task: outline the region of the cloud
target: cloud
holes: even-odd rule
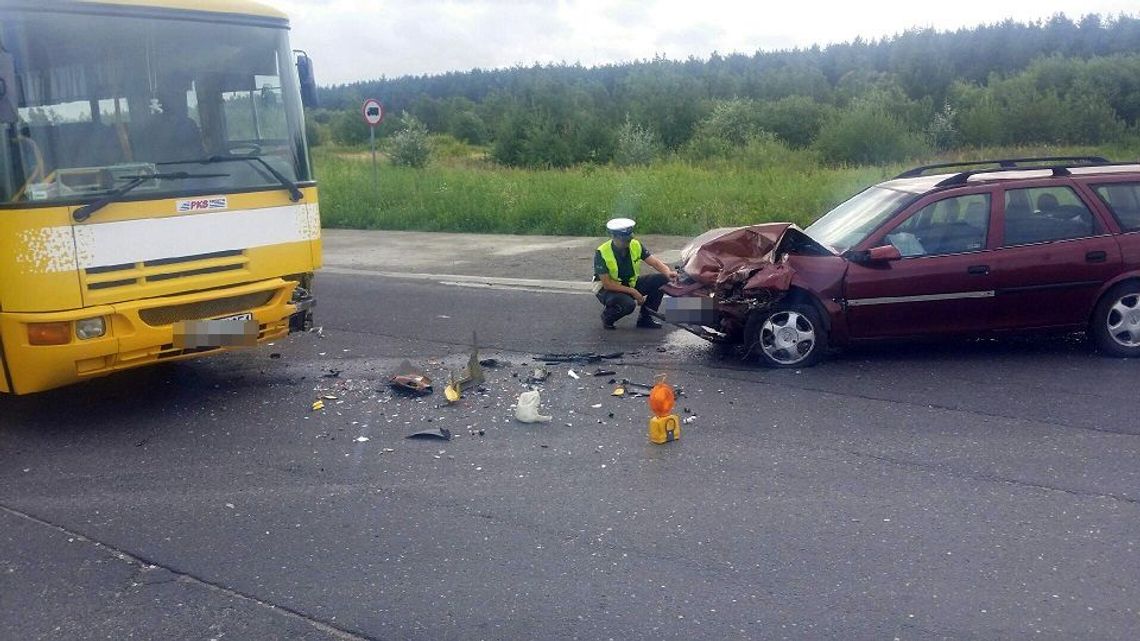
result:
[[[896,3],[870,0],[860,3],[813,0],[770,2],[754,0],[641,0],[457,0],[412,2],[391,0],[268,0],[291,16],[293,45],[313,55],[320,84],[334,84],[369,79],[461,71],[558,62],[592,65],[649,59],[658,53],[674,59],[708,56],[711,52],[751,54],[759,49],[770,50],[890,36],[916,26],[953,29],[1000,21],[1008,16],[1021,21],[1044,19],[1063,11],[1074,19],[1086,13],[1137,14],[1135,0],[1085,0],[1077,5],[1068,0],[1038,0],[1034,2],[1000,3],[989,0],[959,0],[952,12],[939,5],[909,5],[901,12]]]

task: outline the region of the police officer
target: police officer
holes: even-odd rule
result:
[[[648,314],[647,310],[657,310],[663,297],[660,288],[669,281],[676,279],[677,274],[659,259],[651,255],[648,249],[633,237],[634,219],[618,218],[606,222],[610,239],[597,248],[594,259],[594,274],[596,296],[605,307],[601,316],[605,329],[614,329],[614,323],[619,319],[632,313],[638,303],[642,308],[636,327],[658,329],[662,326]],[[647,263],[660,273],[640,277],[641,262]]]

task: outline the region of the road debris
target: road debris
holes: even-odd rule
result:
[[[620,387],[615,388],[611,394],[613,396],[617,397],[621,397],[626,394],[626,390],[622,387],[618,386]]]
[[[453,379],[445,386],[444,393],[445,397],[448,403],[455,403],[461,398],[461,394],[457,384]]]
[[[624,352],[616,352],[605,354],[599,354],[592,352],[584,353],[552,353],[540,355],[536,359],[547,363],[570,362],[595,363],[605,360],[610,360],[620,358],[624,355]]]
[[[602,405],[601,403],[597,403],[590,406],[594,409],[598,409],[602,407]]]
[[[405,437],[406,439],[427,440],[451,440],[451,432],[446,428],[438,428],[436,429],[422,430],[409,435]]]
[[[501,367],[502,363],[498,359],[494,358],[488,358],[477,361],[481,367],[492,368],[492,369]]]
[[[324,409],[325,405],[324,400],[317,400],[312,403],[311,407],[312,411],[319,411]]]
[[[580,380],[580,376],[572,369],[568,371],[568,376],[576,380]]]
[[[540,366],[534,368],[530,376],[527,380],[528,383],[536,384],[544,382],[549,377],[551,373],[547,368]]]
[[[635,382],[622,378],[621,384],[631,396],[648,396],[654,386]],[[677,387],[672,388],[677,397],[683,395],[682,388]]]
[[[423,372],[411,365],[410,361],[404,360],[389,380],[389,384],[393,389],[418,395],[432,394],[432,381]]]
[[[324,378],[339,378],[343,370],[328,368],[324,372],[321,377]]]
[[[365,436],[358,436],[355,440],[356,442],[361,443],[367,442],[370,440],[369,437]]]
[[[472,340],[472,352],[469,358],[467,366],[457,374],[453,372],[451,378],[445,391],[445,395],[450,403],[457,401],[464,391],[470,387],[482,385],[485,380],[478,353],[477,335],[473,331]],[[498,363],[494,358],[489,360]]]
[[[552,417],[539,414],[540,399],[540,395],[538,391],[527,391],[519,395],[515,411],[515,415],[517,420],[524,423],[551,422]]]
[[[612,370],[598,369],[591,374],[595,377],[612,376],[616,375],[616,372]]]

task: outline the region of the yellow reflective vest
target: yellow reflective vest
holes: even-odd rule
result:
[[[613,241],[610,240],[597,247],[608,269],[610,277],[615,281],[621,283],[619,276],[619,268],[613,246]],[[640,242],[636,239],[631,239],[629,247],[629,252],[631,260],[633,273],[632,277],[627,285],[634,288],[639,277],[642,252],[642,247]]]

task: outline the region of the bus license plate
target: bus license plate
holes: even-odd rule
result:
[[[227,317],[207,320],[182,321],[174,324],[173,345],[180,349],[194,349],[224,347],[251,347],[256,345],[259,332],[259,324],[253,319],[252,312]]]

